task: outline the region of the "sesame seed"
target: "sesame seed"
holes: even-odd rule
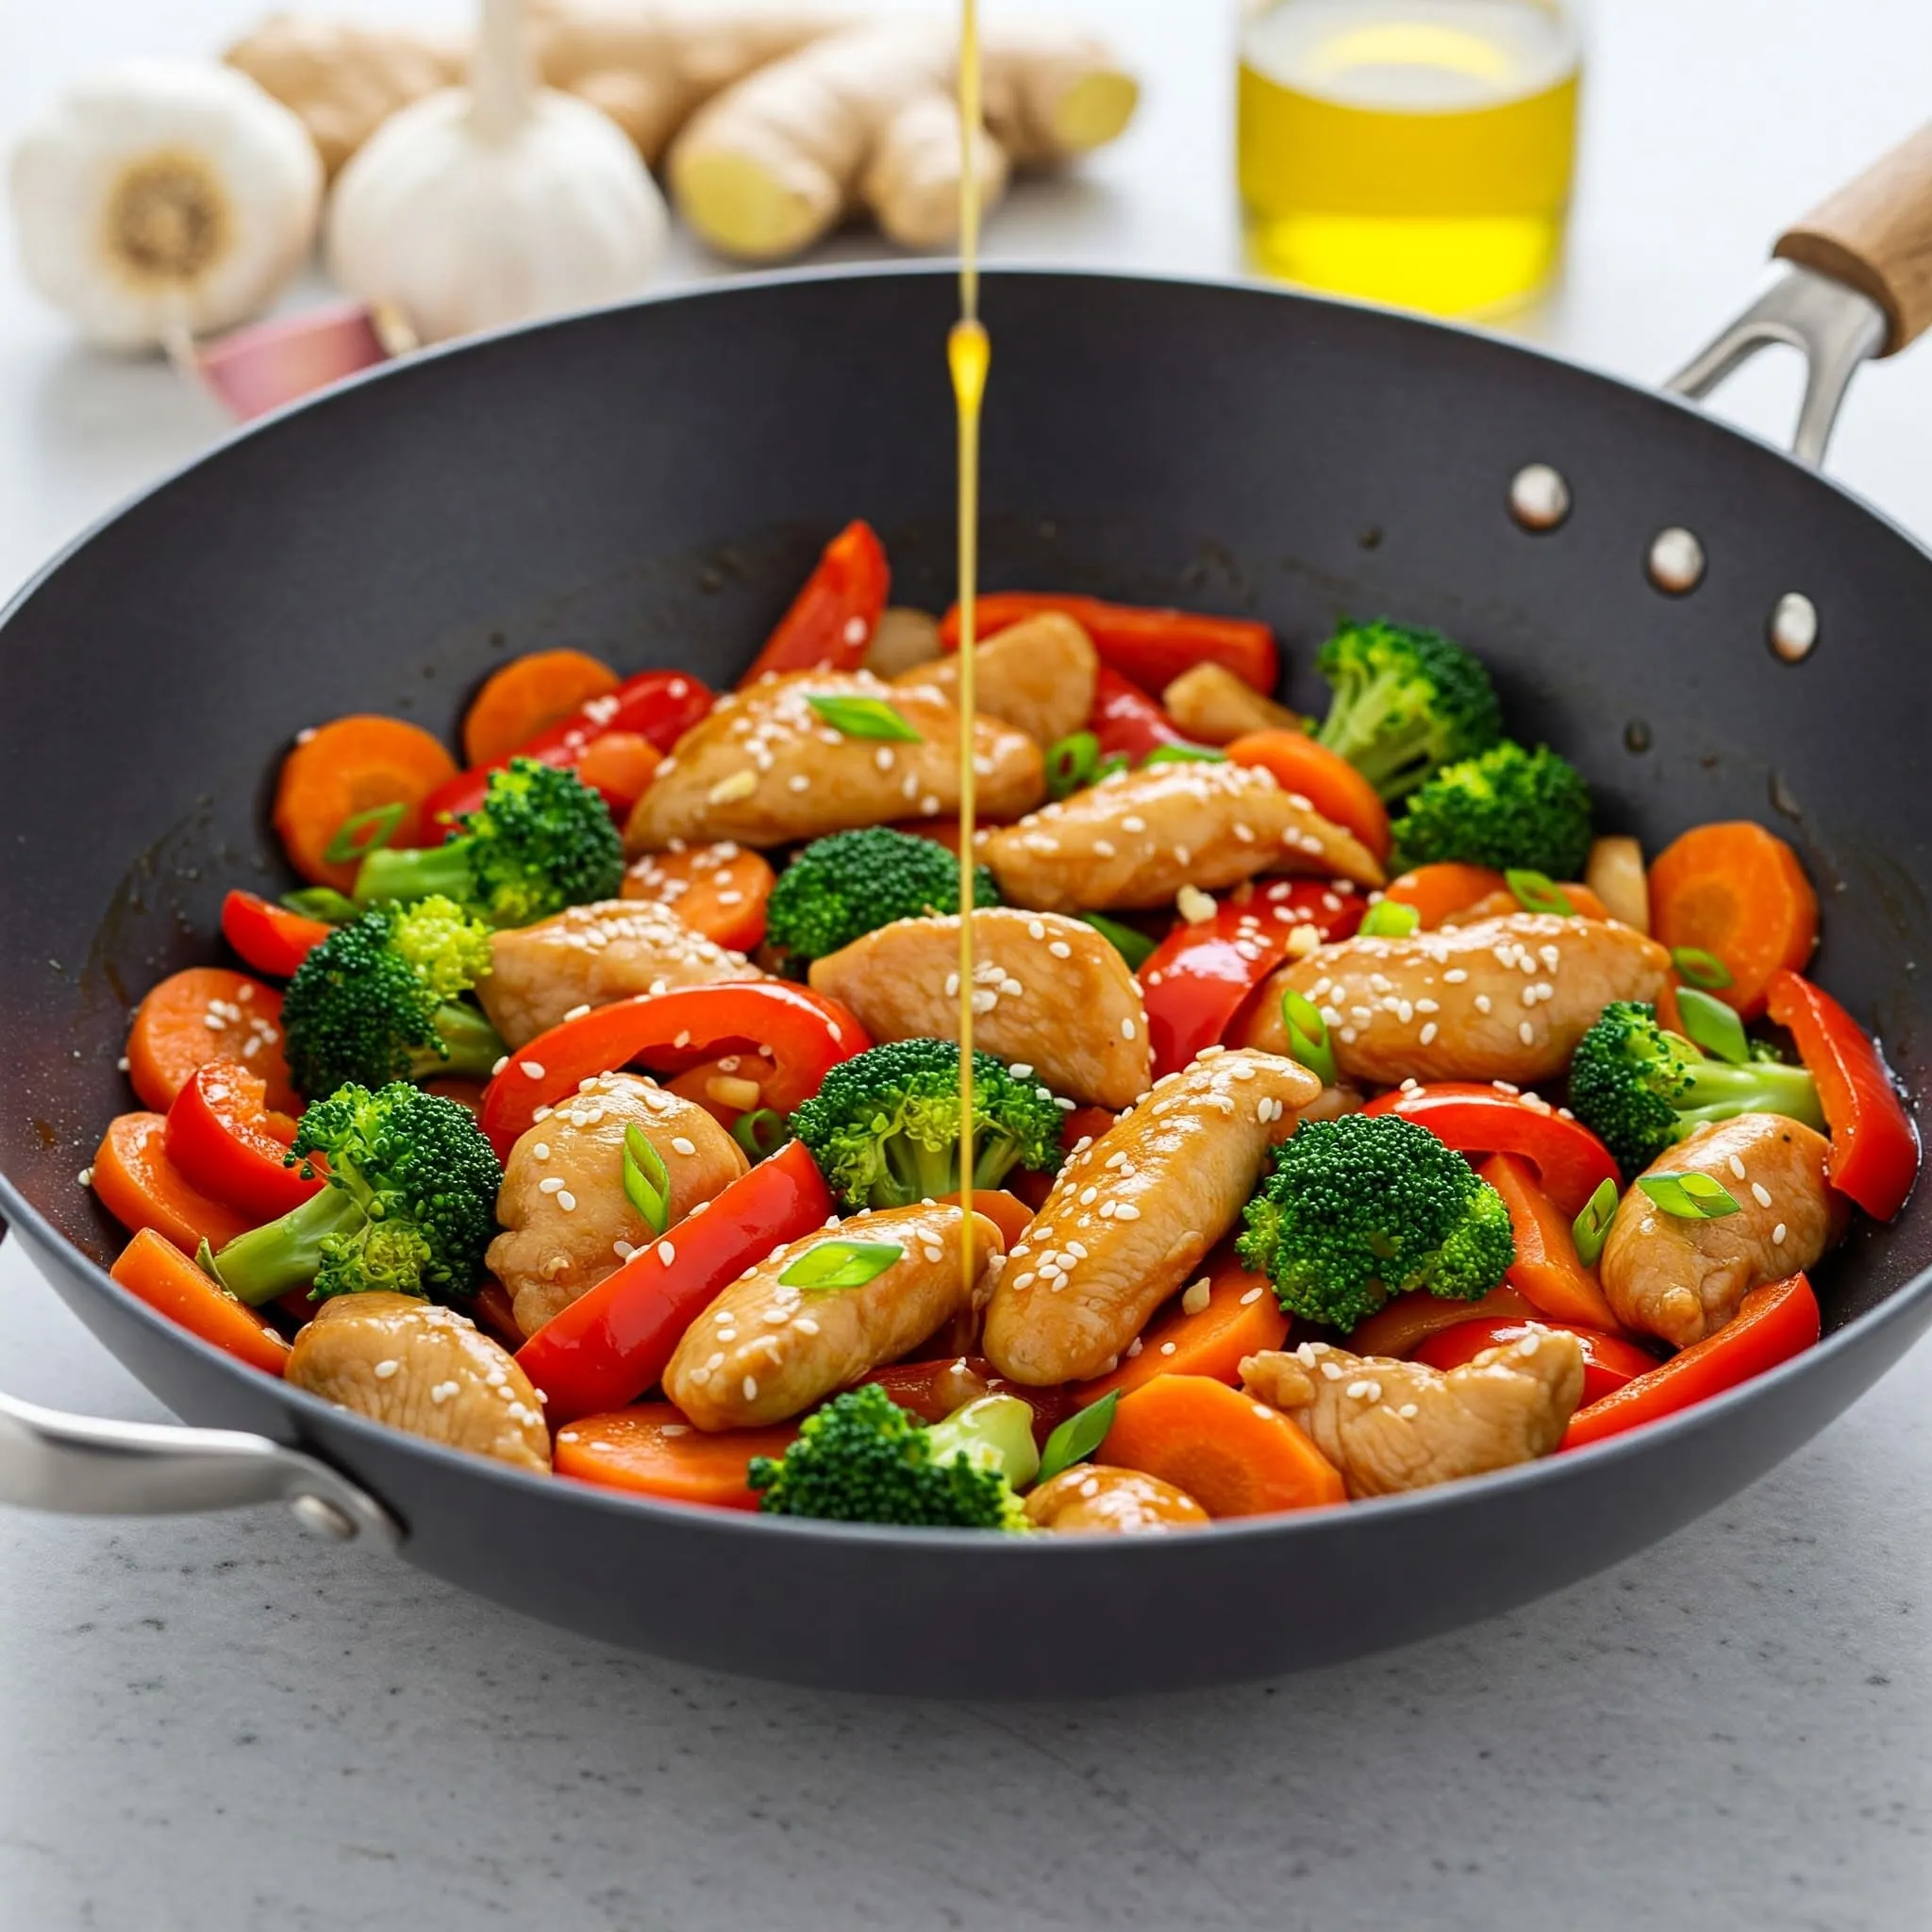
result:
[[[530,1080],[542,1080],[546,1074],[546,1070],[542,1063],[528,1058],[519,1061],[519,1070]]]
[[[571,1008],[562,1016],[565,1022],[575,1021],[588,1015],[592,1009],[591,1003],[585,1002]]]
[[[1118,1221],[1134,1221],[1141,1218],[1141,1209],[1131,1203],[1123,1202],[1114,1205],[1114,1218]]]
[[[1174,1355],[1176,1351],[1177,1344],[1171,1341],[1161,1344],[1158,1351],[1161,1356],[1166,1357]]]
[[[566,1189],[560,1189],[556,1195],[558,1208],[566,1213],[575,1211],[577,1204],[575,1195]]]
[[[695,1155],[696,1151],[694,1143],[684,1136],[675,1136],[670,1143],[674,1151],[681,1156],[690,1157]]]
[[[1533,1023],[1526,1019],[1519,1024],[1518,1031],[1519,1039],[1525,1047],[1534,1043],[1535,1032]]]
[[[540,1193],[554,1194],[561,1191],[567,1183],[561,1176],[546,1176],[539,1182],[538,1186]]]
[[[459,1393],[459,1386],[455,1380],[446,1380],[435,1385],[429,1391],[430,1399],[433,1404],[440,1406],[452,1399]]]
[[[1727,1156],[1727,1163],[1733,1177],[1740,1181],[1747,1178],[1746,1169],[1741,1159],[1735,1152]]]
[[[1419,1413],[1419,1406],[1411,1402],[1401,1406],[1395,1412],[1402,1420],[1413,1420]]]
[[[1120,1030],[1123,1039],[1129,1041],[1133,1041],[1137,1036],[1136,1023],[1130,1018],[1124,1016],[1120,1023]]]
[[[1483,993],[1478,993],[1474,1000],[1474,1004],[1477,1011],[1485,1016],[1491,1012],[1491,1001],[1490,995]]]
[[[1774,1245],[1783,1245],[1786,1241],[1788,1230],[1786,1223],[1781,1222],[1776,1224],[1773,1231],[1772,1239]]]
[[[675,1249],[674,1243],[667,1240],[660,1240],[657,1246],[657,1251],[663,1266],[668,1269],[675,1263]]]
[[[1760,1208],[1769,1208],[1773,1203],[1773,1198],[1770,1192],[1761,1183],[1754,1182],[1751,1185],[1751,1191],[1755,1200]]]
[[[1424,1047],[1431,1044],[1437,1037],[1439,1031],[1438,1023],[1430,1019],[1420,1030],[1419,1041]]]
[[[391,1378],[400,1371],[401,1365],[400,1360],[393,1358],[387,1358],[375,1362],[373,1372],[377,1379],[386,1380]]]
[[[492,1065],[491,1072],[492,1077],[499,1075],[503,1073],[509,1063],[509,1058],[507,1054],[499,1057]],[[128,1061],[124,1058],[120,1064],[124,1072],[127,1067]]]
[[[755,1401],[758,1393],[758,1383],[755,1377],[746,1374],[741,1383],[742,1397],[747,1401]]]
[[[1444,983],[1453,985],[1465,983],[1469,976],[1466,969],[1457,967],[1447,970],[1443,975]]]
[[[1256,1286],[1243,1293],[1239,1299],[1240,1305],[1244,1306],[1251,1305],[1256,1301],[1260,1298],[1264,1291],[1262,1286]]]

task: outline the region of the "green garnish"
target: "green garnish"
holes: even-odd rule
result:
[[[778,1277],[778,1285],[798,1287],[812,1292],[833,1292],[864,1286],[904,1257],[904,1245],[894,1242],[869,1242],[837,1240],[815,1244],[790,1262]]]
[[[670,1183],[668,1172],[660,1155],[638,1124],[629,1124],[625,1131],[623,1180],[625,1195],[633,1208],[656,1235],[661,1236],[668,1228]]]
[[[1054,742],[1045,755],[1045,774],[1047,789],[1054,799],[1062,799],[1095,781],[1099,761],[1099,741],[1092,732],[1082,729]]]
[[[763,1160],[780,1149],[791,1138],[785,1116],[772,1108],[760,1108],[740,1116],[731,1128],[732,1137],[754,1162]]]
[[[1724,1185],[1711,1176],[1695,1172],[1640,1175],[1636,1184],[1661,1210],[1677,1218],[1691,1220],[1718,1219],[1740,1210],[1740,1205]]]
[[[1375,903],[1365,915],[1358,929],[1360,935],[1397,938],[1406,937],[1414,931],[1420,924],[1420,912],[1415,907],[1385,898]]]
[[[400,800],[355,813],[343,821],[323,855],[325,861],[332,864],[355,863],[375,851],[389,845],[410,808]]]
[[[1111,943],[1124,958],[1131,973],[1138,973],[1157,949],[1156,942],[1131,926],[1098,914],[1085,913],[1077,916]]]
[[[1051,1433],[1041,1452],[1037,1482],[1045,1482],[1067,1468],[1090,1457],[1103,1443],[1110,1428],[1121,1392],[1116,1389],[1062,1422]]]
[[[1680,976],[1691,986],[1707,991],[1719,991],[1731,985],[1733,976],[1722,959],[1708,951],[1694,947],[1681,946],[1672,949],[1672,960]]]
[[[1509,868],[1505,871],[1506,883],[1524,911],[1568,917],[1575,916],[1574,907],[1567,896],[1544,873],[1525,868]]]
[[[360,916],[361,909],[347,896],[329,887],[310,887],[283,894],[279,902],[282,907],[302,916],[330,924],[341,924],[352,922]]]
[[[1750,1044],[1739,1017],[1733,1008],[1707,993],[1690,988],[1679,989],[1676,999],[1684,1031],[1694,1044],[1718,1058],[1734,1065],[1746,1065],[1752,1058]]]
[[[838,694],[808,694],[807,703],[834,729],[847,737],[865,740],[913,742],[923,741],[920,735],[894,705],[881,698]]]
[[[1142,769],[1175,762],[1204,762],[1225,761],[1227,754],[1219,748],[1187,743],[1167,743],[1156,747],[1145,755],[1141,761]]]
[[[1573,1223],[1573,1239],[1580,1260],[1585,1267],[1593,1266],[1600,1257],[1619,1200],[1618,1188],[1613,1180],[1606,1178],[1598,1186]]]
[[[1318,1008],[1305,995],[1291,988],[1284,990],[1281,1001],[1282,1017],[1288,1037],[1290,1057],[1316,1074],[1325,1088],[1338,1085],[1338,1071],[1326,1024]]]

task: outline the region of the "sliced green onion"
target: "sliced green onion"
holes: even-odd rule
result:
[[[1718,991],[1730,986],[1734,977],[1722,959],[1708,951],[1694,947],[1681,946],[1672,949],[1672,960],[1680,976],[1691,986],[1707,991]]]
[[[1130,770],[1130,761],[1125,754],[1116,752],[1100,760],[1093,773],[1091,783],[1098,784],[1119,773]]]
[[[1663,1211],[1677,1218],[1691,1220],[1717,1219],[1740,1211],[1741,1206],[1723,1184],[1710,1175],[1696,1172],[1641,1175],[1636,1185]]]
[[[1141,762],[1143,769],[1167,763],[1225,761],[1227,754],[1220,748],[1188,743],[1168,743],[1157,746],[1146,754]]]
[[[1358,929],[1361,935],[1397,938],[1406,937],[1414,931],[1420,924],[1420,912],[1415,907],[1385,898],[1376,902],[1366,913]]]
[[[1728,1006],[1709,994],[1689,987],[1679,989],[1676,997],[1684,1031],[1696,1045],[1721,1060],[1740,1066],[1751,1059],[1751,1046],[1738,1014]]]
[[[1524,911],[1568,917],[1575,917],[1575,908],[1566,894],[1543,873],[1531,869],[1513,868],[1505,871],[1505,882]]]
[[[1045,758],[1045,776],[1050,796],[1059,800],[1092,782],[1099,759],[1098,739],[1091,731],[1081,730],[1057,741],[1048,750]]]
[[[1062,1422],[1054,1429],[1042,1449],[1037,1481],[1044,1482],[1063,1470],[1090,1457],[1103,1443],[1110,1428],[1121,1391],[1116,1389]]]
[[[1283,990],[1281,1010],[1288,1040],[1290,1057],[1316,1074],[1325,1088],[1338,1085],[1338,1072],[1326,1024],[1313,1002],[1292,988]]]
[[[864,1286],[904,1257],[905,1248],[897,1242],[870,1242],[836,1240],[816,1244],[791,1260],[777,1278],[780,1285],[798,1287],[812,1292],[832,1292]]]
[[[279,902],[282,907],[307,918],[332,924],[349,923],[360,916],[361,909],[347,896],[328,887],[312,887],[283,894]]]
[[[354,862],[389,844],[410,808],[406,802],[396,801],[351,815],[343,821],[323,855],[325,861],[334,864]]]
[[[656,1235],[663,1235],[669,1224],[670,1181],[668,1172],[660,1155],[639,1125],[634,1123],[625,1128],[623,1180],[625,1195],[633,1208]]]
[[[1619,1193],[1615,1181],[1607,1178],[1600,1183],[1573,1223],[1573,1239],[1579,1259],[1585,1267],[1594,1266],[1601,1255],[1619,1200]]]
[[[1089,913],[1076,915],[1108,941],[1123,956],[1130,972],[1138,973],[1157,949],[1156,942],[1132,927],[1101,915]]]
[[[808,694],[807,702],[827,724],[844,736],[856,739],[910,742],[923,741],[920,734],[894,705],[881,698],[841,694]]]
[[[761,1108],[741,1115],[731,1128],[732,1137],[754,1162],[763,1160],[779,1150],[791,1138],[788,1123],[784,1115],[770,1108]]]

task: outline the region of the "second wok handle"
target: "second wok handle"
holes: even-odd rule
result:
[[[1887,334],[1878,355],[1900,352],[1932,325],[1932,124],[1907,139],[1779,237],[1774,254],[1859,291],[1878,306],[1886,319]]]

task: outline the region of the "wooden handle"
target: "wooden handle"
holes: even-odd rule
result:
[[[1856,288],[1878,304],[1888,319],[1888,334],[1880,355],[1897,354],[1932,325],[1932,125],[1928,124],[1778,238],[1774,254]]]

